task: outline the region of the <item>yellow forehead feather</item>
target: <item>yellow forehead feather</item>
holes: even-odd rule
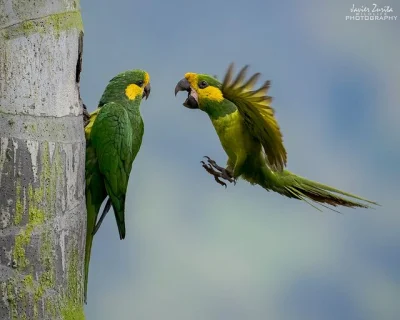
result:
[[[148,73],[146,72],[145,71],[144,80],[144,86],[146,86],[150,81],[150,77]]]
[[[194,89],[197,91],[198,87],[197,85],[198,75],[195,73],[187,73],[186,72],[185,77],[191,85],[193,88]]]

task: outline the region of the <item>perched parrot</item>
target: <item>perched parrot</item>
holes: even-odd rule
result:
[[[202,162],[202,166],[212,175],[218,183],[226,187],[226,183],[219,179],[223,179],[231,183],[235,181],[240,177],[254,185],[259,185],[268,191],[272,190],[287,197],[302,200],[319,210],[312,202],[318,203],[324,207],[330,208],[325,205],[336,206],[371,208],[370,204],[377,205],[377,203],[317,182],[312,181],[294,174],[285,169],[287,160],[287,156],[279,126],[274,116],[274,109],[270,106],[272,98],[266,95],[270,86],[270,81],[266,81],[260,88],[254,88],[255,84],[260,77],[260,73],[256,73],[245,81],[248,65],[241,69],[236,78],[233,78],[234,65],[231,63],[221,84],[216,78],[206,74],[186,73],[185,77],[179,81],[175,88],[175,97],[179,91],[188,91],[188,96],[183,105],[191,109],[200,109],[208,114],[224,149],[228,157],[227,168],[219,167],[215,161],[206,156],[208,163]]]
[[[125,239],[125,200],[129,177],[131,170],[132,164],[140,148],[144,131],[144,125],[139,108],[142,98],[148,98],[150,94],[150,78],[148,73],[142,70],[131,70],[119,74],[109,82],[102,96],[97,109],[91,113],[85,127],[86,145],[86,196],[87,218],[87,231],[85,261],[85,276],[84,297],[87,302],[87,291],[89,264],[93,237],[111,206],[113,207],[119,233],[120,239]],[[100,208],[106,197],[108,199],[98,223],[97,219]]]

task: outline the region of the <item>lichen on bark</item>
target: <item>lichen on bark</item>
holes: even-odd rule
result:
[[[83,271],[86,212],[84,200],[84,179],[85,145],[83,130],[82,109],[79,94],[79,71],[77,67],[81,57],[82,24],[78,0],[47,0],[27,1],[5,0],[0,3],[0,93],[0,293],[0,319],[84,319],[83,308]]]

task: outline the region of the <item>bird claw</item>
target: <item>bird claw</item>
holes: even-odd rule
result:
[[[215,181],[219,184],[227,188],[227,184],[221,180],[220,179],[220,178],[225,180],[231,183],[233,182],[235,186],[236,184],[236,180],[233,176],[230,170],[224,168],[219,166],[216,162],[209,157],[205,156],[202,158],[206,158],[208,163],[203,162],[205,161],[200,161],[200,164],[201,162],[203,168],[209,173],[214,176]]]
[[[85,127],[89,124],[90,120],[90,115],[85,104],[83,102],[83,113],[84,127]]]
[[[218,176],[214,176],[215,181],[219,184],[225,187],[225,189],[227,188],[227,184],[224,182],[220,180]]]

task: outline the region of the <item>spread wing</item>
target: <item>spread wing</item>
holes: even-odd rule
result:
[[[124,220],[125,198],[128,184],[129,176],[132,166],[133,159],[132,144],[132,129],[127,112],[124,107],[119,104],[111,102],[101,107],[97,115],[91,130],[90,137],[97,156],[100,171],[105,179],[107,192],[111,199],[121,236],[121,231],[120,226],[124,228]]]
[[[270,106],[272,98],[266,94],[270,86],[270,81],[266,81],[263,86],[258,89],[253,89],[261,73],[256,73],[245,82],[245,79],[248,66],[243,67],[234,80],[233,77],[233,70],[234,66],[232,62],[224,78],[221,90],[225,98],[234,103],[237,107],[239,112],[242,116],[250,133],[261,142],[267,157],[270,166],[275,170],[282,171],[286,165],[287,161],[287,156],[279,126],[277,121],[274,116],[274,109]]]

